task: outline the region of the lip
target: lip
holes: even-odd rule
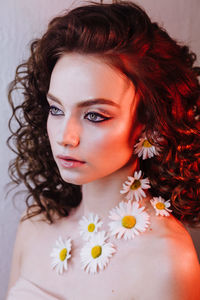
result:
[[[85,162],[78,160],[73,157],[68,156],[58,155],[57,158],[58,158],[60,163],[63,168],[73,168],[83,166],[81,165],[85,164]]]
[[[82,161],[76,158],[69,156],[61,155],[57,155],[57,159],[58,158],[62,160],[71,161],[75,161],[79,162],[84,163],[84,161]]]

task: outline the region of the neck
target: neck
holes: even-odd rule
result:
[[[82,185],[82,200],[78,210],[78,214],[82,215],[86,215],[91,212],[97,214],[102,217],[108,215],[109,210],[115,207],[120,202],[124,200],[124,195],[119,193],[122,188],[122,184],[127,180],[127,176],[132,176],[137,167],[137,160],[135,162],[128,166],[126,166],[109,175],[94,181],[90,182],[86,184]]]

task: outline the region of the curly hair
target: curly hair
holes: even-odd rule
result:
[[[46,98],[52,71],[57,61],[63,54],[73,52],[96,55],[127,76],[133,83],[140,98],[140,103],[138,109],[139,121],[145,125],[148,138],[162,149],[161,155],[140,162],[142,168],[150,180],[152,188],[150,192],[152,196],[160,195],[166,199],[170,198],[174,216],[180,220],[193,226],[199,224],[200,210],[200,190],[199,165],[200,159],[199,148],[200,142],[199,127],[200,86],[198,80],[200,68],[193,66],[196,56],[190,52],[187,46],[179,44],[169,36],[167,32],[156,23],[151,21],[143,9],[129,1],[116,1],[111,4],[102,4],[91,2],[84,6],[65,11],[62,15],[56,17],[49,23],[47,31],[42,38],[32,41],[30,58],[17,67],[15,78],[11,83],[9,87],[8,97],[13,111],[9,124],[11,135],[8,139],[8,145],[18,156],[10,163],[9,174],[13,182],[17,184],[23,182],[29,191],[26,198],[27,210],[27,218],[43,213],[47,221],[54,222],[53,213],[61,217],[68,215],[72,207],[77,207],[82,199],[81,186],[70,184],[62,180],[52,154],[46,127],[49,108]],[[13,92],[22,90],[23,102],[17,104]],[[12,125],[14,120],[19,125],[15,130]],[[158,131],[162,139],[157,138]]]

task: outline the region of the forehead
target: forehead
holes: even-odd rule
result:
[[[131,103],[134,99],[135,91],[133,84],[128,78],[115,68],[104,62],[101,58],[91,55],[84,55],[76,53],[70,53],[68,54],[64,54],[58,61],[55,66],[51,75],[49,93],[53,94],[56,97],[63,100],[68,99],[79,102],[85,99],[95,98],[94,97],[111,99],[121,105],[123,101],[125,97],[127,106],[127,101]]]

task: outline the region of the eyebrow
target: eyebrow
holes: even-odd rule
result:
[[[111,100],[103,98],[93,98],[95,99],[91,99],[83,101],[77,103],[77,107],[79,107],[80,108],[89,106],[99,104],[106,104],[114,106],[118,108],[120,108],[120,105],[116,103]],[[47,98],[48,98],[60,104],[62,104],[60,100],[56,97],[53,95],[49,93],[47,94]]]

